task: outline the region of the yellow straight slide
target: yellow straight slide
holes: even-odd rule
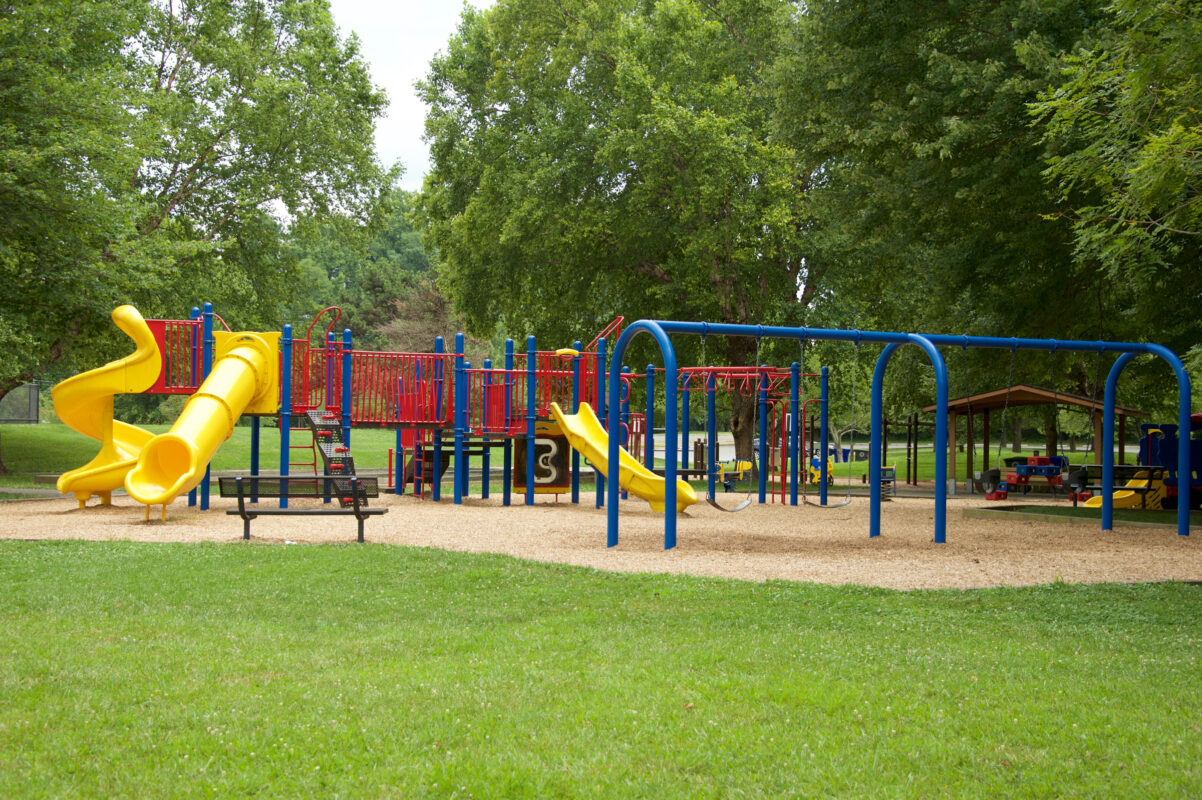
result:
[[[57,480],[58,492],[73,493],[82,508],[93,494],[100,496],[102,504],[111,504],[111,491],[120,488],[144,447],[154,436],[148,431],[113,419],[113,395],[140,393],[152,387],[161,372],[161,355],[152,333],[141,314],[131,304],[115,308],[111,316],[115,324],[135,342],[135,352],[124,358],[72,377],[56,385],[51,392],[55,412],[61,421],[72,429],[101,443],[100,452],[85,466],[63,473]]]
[[[569,443],[586,458],[601,473],[608,476],[608,435],[590,405],[586,403],[581,403],[579,414],[565,415],[558,404],[553,402],[550,407],[552,414]],[[631,493],[646,500],[654,511],[664,512],[666,483],[664,478],[650,471],[623,448],[619,448],[619,466],[618,481],[621,487]],[[691,485],[682,480],[677,480],[677,511],[682,511],[699,500]]]
[[[167,504],[200,483],[212,457],[220,446],[231,434],[239,417],[244,413],[273,413],[278,407],[278,333],[216,332],[217,351],[213,369],[185,406],[180,416],[168,432],[154,437],[145,445],[136,467],[125,477],[125,489],[132,498],[143,504]]]

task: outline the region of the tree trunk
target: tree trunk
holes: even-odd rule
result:
[[[729,426],[734,436],[735,448],[735,458],[742,460],[753,460],[753,439],[758,433],[758,425],[756,419],[756,409],[757,399],[749,397],[736,393],[732,397],[733,411]]]
[[[1020,453],[1022,448],[1022,438],[1023,422],[1020,416],[1016,415],[1014,419],[1014,423],[1012,445],[1012,452],[1016,453]]]
[[[752,396],[745,396],[736,391],[732,395],[732,416],[730,422],[730,428],[734,437],[735,449],[735,458],[742,460],[753,460],[753,440],[758,434],[757,410],[758,400],[758,391],[753,392]],[[732,366],[750,366],[755,354],[754,341],[746,337],[731,337],[728,354]]]
[[[12,381],[0,381],[0,403],[13,390],[25,384],[27,381],[19,378]]]
[[[1043,419],[1045,435],[1045,455],[1052,456],[1057,454],[1058,442],[1057,417],[1058,408],[1055,406],[1043,406]]]

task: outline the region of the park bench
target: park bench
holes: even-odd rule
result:
[[[243,539],[250,539],[250,522],[258,516],[354,516],[358,522],[358,542],[364,542],[364,523],[368,517],[387,513],[388,508],[368,508],[368,497],[379,497],[378,482],[375,477],[340,476],[334,477],[244,477],[219,477],[220,496],[224,498],[237,498],[238,508],[229,510],[227,514],[240,516],[244,522]],[[252,503],[256,499],[317,499],[333,501],[337,505],[324,505],[319,508],[265,508]]]

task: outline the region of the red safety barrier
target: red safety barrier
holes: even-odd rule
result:
[[[192,394],[198,386],[203,363],[202,320],[175,320],[149,319],[145,320],[159,348],[162,360],[162,368],[155,384],[146,392],[153,394]]]
[[[454,354],[449,354],[351,351],[351,422],[392,425],[451,425],[454,402]]]

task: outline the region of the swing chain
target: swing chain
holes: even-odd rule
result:
[[[1051,380],[1053,388],[1053,436],[1056,449],[1058,454],[1060,446],[1059,417],[1059,409],[1057,379],[1057,349],[1058,345],[1054,343],[1051,348],[1050,352],[1051,370]],[[1048,456],[1054,455],[1049,447]]]
[[[1004,442],[1007,434],[1008,407],[1013,383],[1013,375],[1016,351],[1016,347],[1012,346],[1011,351],[1011,355],[1005,400],[1004,404],[1001,431],[1001,435],[999,438],[999,443],[997,459],[999,466],[1002,462],[1002,455]]]
[[[1100,381],[1100,373],[1102,350],[1099,349],[1096,353],[1095,358],[1095,371],[1091,394],[1091,402],[1089,420],[1089,431],[1091,444],[1090,451],[1091,456],[1097,452],[1098,441],[1095,435],[1095,420],[1098,388]],[[1120,452],[1124,446],[1124,443],[1120,443]]]

